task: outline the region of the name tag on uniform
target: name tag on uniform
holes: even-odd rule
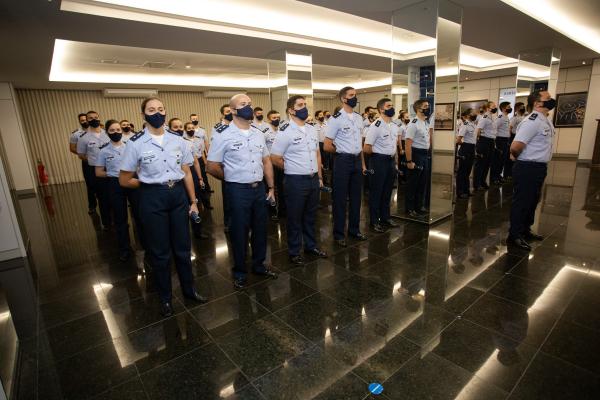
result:
[[[156,154],[155,154],[152,152],[146,152],[142,153],[142,163],[147,164],[153,163],[156,158]]]
[[[107,156],[106,159],[107,162],[111,161],[116,157],[112,156]]]
[[[294,137],[293,140],[293,144],[298,144],[302,142],[302,137]]]
[[[386,134],[381,137],[384,138],[384,139],[389,137],[391,135],[388,134]]]
[[[231,144],[230,149],[234,151],[238,151],[243,147],[244,143],[240,141],[239,141]]]

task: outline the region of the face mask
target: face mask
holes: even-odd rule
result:
[[[156,129],[157,129],[163,126],[165,122],[166,116],[166,115],[159,113],[161,112],[157,112],[151,115],[145,114],[145,121],[149,124]]]
[[[324,122],[325,118],[326,117],[320,117],[316,119],[319,120],[317,121]]]
[[[91,119],[93,120],[89,121],[89,126],[93,128],[96,128],[100,126],[100,121],[97,119]]]
[[[469,120],[472,121],[476,121],[477,119],[477,115],[469,115]]]
[[[388,117],[393,117],[395,114],[395,110],[392,106],[392,108],[385,110],[384,109],[384,114]]]
[[[252,107],[249,105],[244,106],[244,107],[237,109],[236,108],[238,117],[248,121],[253,119],[253,115],[254,115]]]
[[[422,113],[423,113],[425,117],[429,117],[431,112],[429,108],[425,109],[422,109]]]
[[[555,108],[556,104],[556,100],[552,98],[551,99],[544,101],[543,102],[543,107],[549,110],[551,110]]]
[[[111,141],[115,142],[116,143],[120,141],[122,137],[122,134],[120,133],[113,133],[115,134],[110,134],[108,135]]]
[[[521,108],[519,111],[519,113],[524,114],[526,110],[524,109],[526,108]]]
[[[80,123],[80,124],[83,129],[87,129],[89,126],[88,122],[86,121],[87,122]]]
[[[193,130],[189,130],[185,132],[189,135],[188,136],[192,137],[194,135],[195,131]]]
[[[496,114],[498,110],[497,108],[493,108],[490,110],[491,114]]]
[[[191,122],[193,123],[192,124],[195,126],[197,126],[199,122],[200,121],[195,120]]]
[[[280,123],[280,119],[275,119],[271,121],[271,125],[275,126],[273,127],[278,127]]]
[[[329,119],[331,116],[332,115],[326,115],[326,119]]]
[[[355,97],[348,99],[347,98],[346,104],[351,107],[353,108],[357,106],[358,100],[356,96]]]
[[[513,109],[512,108],[508,108],[505,110],[508,114],[512,113]]]
[[[257,115],[256,118],[258,121],[262,121],[264,117],[263,115]]]
[[[231,113],[227,114],[224,115],[224,119],[228,121],[232,121],[233,118],[233,114]]]
[[[299,119],[303,121],[305,121],[308,117],[308,109],[305,107],[299,110],[295,110],[295,116]]]
[[[405,119],[402,121],[406,124],[408,124],[410,121],[410,119]]]
[[[182,136],[184,132],[182,129],[178,129],[180,130],[175,130],[176,133],[180,136]]]
[[[122,130],[125,134],[126,133],[130,132],[131,128],[129,127],[123,127]]]

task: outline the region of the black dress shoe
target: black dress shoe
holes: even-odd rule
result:
[[[529,231],[524,236],[525,240],[532,241],[543,241],[544,239],[545,238],[541,235],[533,233],[535,232]]]
[[[370,224],[370,228],[374,231],[380,233],[384,233],[385,231],[384,227],[382,225],[378,224]]]
[[[199,303],[204,304],[208,302],[208,299],[205,297],[201,295],[195,290],[190,294],[188,294],[184,295],[185,298]]]
[[[358,233],[356,234],[350,234],[349,236],[353,238],[362,241],[364,241],[368,240],[368,236],[362,233]]]
[[[327,258],[327,254],[326,252],[321,250],[318,248],[314,248],[310,250],[304,250],[305,254],[309,254],[320,258]]]
[[[171,317],[174,313],[172,306],[173,305],[169,302],[164,302],[166,303],[162,303],[160,307],[160,312],[162,316],[167,317]]]
[[[254,274],[259,276],[267,278],[276,279],[278,278],[278,274],[275,272],[267,268],[263,271],[253,271]]]
[[[394,221],[390,219],[390,220],[385,221],[380,224],[384,227],[387,227],[392,228],[397,227],[400,225]]]
[[[335,240],[335,243],[339,246],[343,247],[347,247],[347,243],[345,239],[339,239]]]
[[[521,249],[523,250],[530,251],[531,247],[524,239],[519,237],[517,238],[508,237],[506,242],[508,246],[516,247]]]
[[[245,289],[247,286],[247,279],[245,278],[236,278],[238,279],[234,279],[233,285],[234,283],[234,288],[240,290]]]
[[[290,262],[295,265],[300,265],[304,264],[304,262],[303,258],[299,255],[290,255],[289,258]]]

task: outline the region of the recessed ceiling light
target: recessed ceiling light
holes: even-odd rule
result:
[[[586,61],[582,61],[582,64],[585,65],[586,65]]]
[[[192,67],[189,65],[185,65],[186,70],[187,69],[190,69]]]

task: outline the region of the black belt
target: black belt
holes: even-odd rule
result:
[[[141,185],[144,186],[152,187],[165,188],[171,189],[181,184],[182,184],[182,180],[170,180],[165,182],[159,183],[146,183],[142,182]]]
[[[543,162],[530,161],[522,160],[517,160],[516,163],[534,167],[546,167],[547,165],[547,163]]]
[[[314,173],[310,174],[304,174],[306,175],[298,174],[285,174],[286,177],[289,177],[303,179],[313,179],[316,177],[318,177],[318,173]]]
[[[346,153],[336,153],[336,156],[341,157],[351,157],[356,158],[360,157],[360,155],[361,153],[356,154]]]
[[[486,137],[484,136],[480,136],[479,139],[484,139],[492,141],[496,139],[493,138]]]
[[[229,185],[234,185],[244,187],[253,188],[257,188],[260,184],[264,183],[261,181],[256,181],[258,182],[247,183],[229,182],[225,182]]]
[[[371,156],[374,157],[379,157],[392,159],[396,156],[394,155],[392,155],[380,153],[372,153]]]
[[[428,153],[429,151],[428,149],[424,149],[412,147],[412,152],[415,153],[415,152],[418,153]]]

